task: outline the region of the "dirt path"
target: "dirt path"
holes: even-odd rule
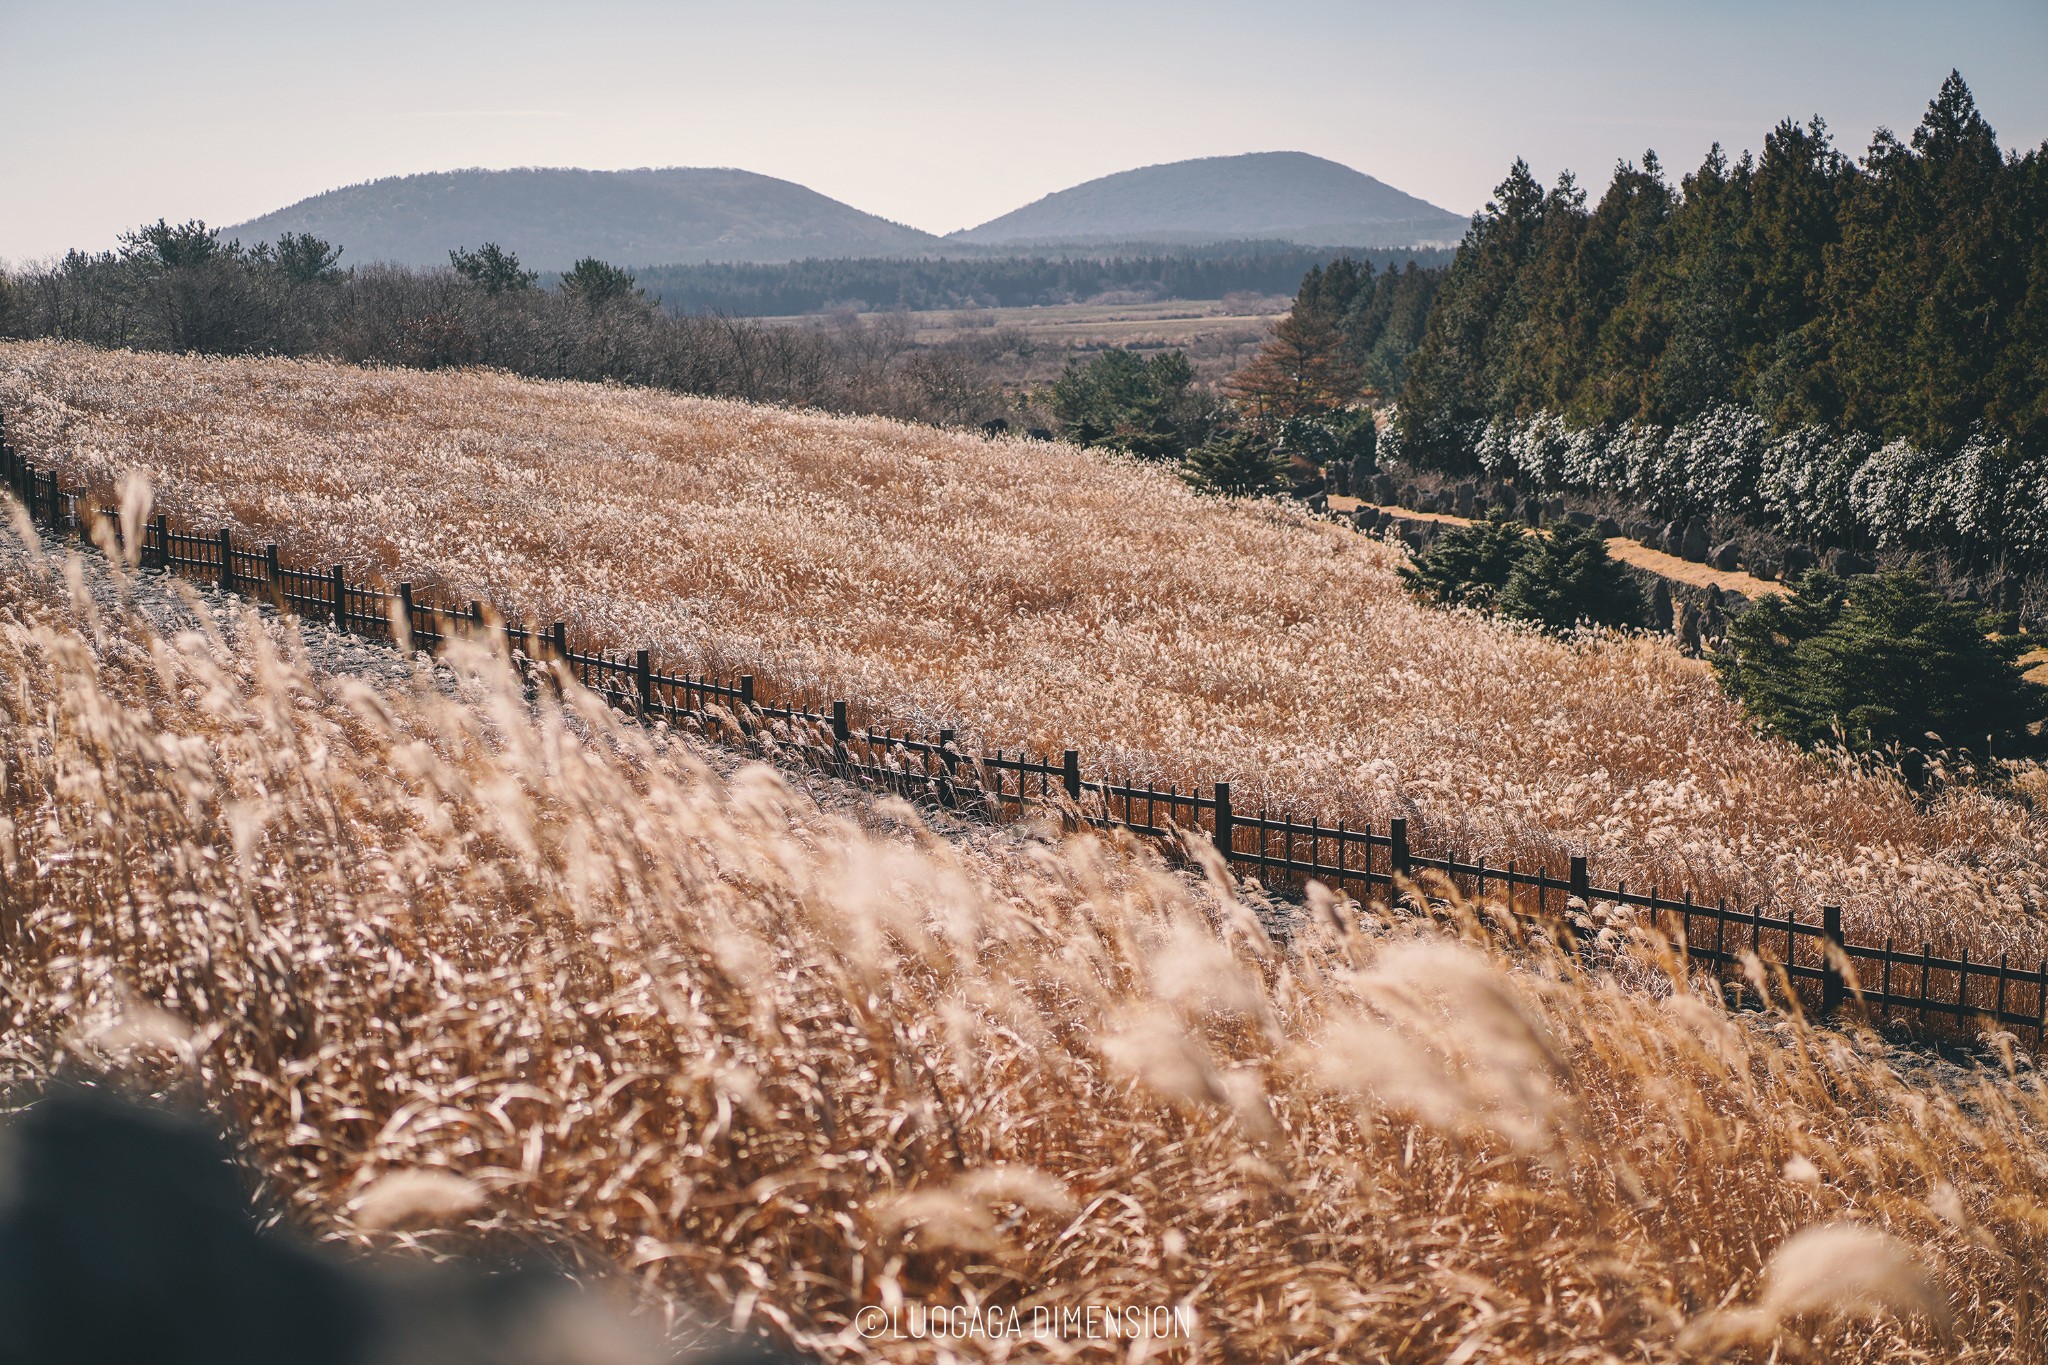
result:
[[[1753,599],[1772,593],[1790,594],[1784,584],[1762,579],[1741,570],[1721,570],[1661,552],[1628,538],[1616,537],[1607,539],[1608,550],[1615,559],[1672,580],[1696,587],[1714,586]],[[1473,525],[1475,520],[1454,515],[1422,512],[1390,505],[1373,504],[1349,496],[1331,496],[1328,501],[1332,511],[1347,511],[1370,507],[1405,519],[1463,526]]]

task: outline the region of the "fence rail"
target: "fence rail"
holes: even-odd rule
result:
[[[1690,898],[1593,883],[1586,857],[1572,857],[1562,877],[1553,870],[1421,854],[1410,848],[1406,820],[1391,818],[1383,829],[1235,810],[1228,781],[1184,790],[1084,776],[1076,749],[1053,758],[1003,750],[979,755],[962,752],[951,729],[929,738],[851,726],[847,700],[813,710],[799,699],[764,696],[753,674],[726,679],[660,671],[646,649],[628,653],[572,648],[564,623],[523,624],[474,601],[459,606],[425,601],[406,582],[389,589],[350,580],[343,565],[315,567],[286,563],[276,544],[237,544],[229,527],[205,533],[177,527],[161,514],[141,527],[140,563],[226,590],[269,600],[284,611],[366,637],[435,650],[462,636],[498,634],[522,666],[555,666],[613,705],[647,720],[737,732],[795,760],[855,780],[994,821],[1049,808],[1075,820],[1171,842],[1185,831],[1203,831],[1231,866],[1257,871],[1264,881],[1300,885],[1310,878],[1370,898],[1437,877],[1467,895],[1494,896],[1548,924],[1569,909],[1607,905],[1642,911],[1692,962],[1742,984],[1750,958],[1781,974],[1794,993],[1829,1016],[1853,1006],[1872,1020],[1948,1037],[1974,1023],[2031,1031],[2038,1044],[2048,1043],[2048,959],[2033,966],[1936,956],[1928,943],[1915,951],[1846,941],[1839,906],[1824,906],[1808,917],[1700,903]],[[13,452],[0,414],[0,478],[37,522],[61,534],[81,536],[98,520],[120,538],[118,514]]]

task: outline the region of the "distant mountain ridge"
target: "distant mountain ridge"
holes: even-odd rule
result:
[[[1466,220],[1333,161],[1293,151],[1190,160],[1123,172],[1062,190],[977,227],[943,237],[872,215],[793,182],[730,168],[461,170],[388,177],[331,190],[224,230],[224,235],[252,243],[307,232],[344,248],[347,264],[446,265],[450,249],[496,242],[539,271],[561,271],[587,255],[629,267],[861,258],[1009,255],[1021,248],[1179,246],[1257,239],[1319,247],[1400,247],[1456,244]]]
[[[946,239],[985,245],[1076,245],[1103,240],[1205,241],[1223,238],[1277,238],[1316,246],[1395,246],[1456,244],[1468,220],[1334,161],[1300,152],[1266,152],[1174,162],[1115,173],[1058,192]]]
[[[390,177],[332,190],[225,230],[224,235],[252,242],[305,231],[344,247],[349,264],[383,261],[412,266],[447,265],[449,249],[495,241],[533,268],[561,271],[586,255],[625,265],[793,260],[806,257],[885,256],[943,253],[941,238],[861,211],[792,182],[734,168],[668,168],[613,171],[566,169],[463,170]]]

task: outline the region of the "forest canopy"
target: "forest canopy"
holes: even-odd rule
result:
[[[1519,160],[1474,222],[1445,280],[1401,397],[1402,440],[1409,457],[1450,468],[1474,464],[1477,428],[1555,413],[1575,427],[1679,424],[1722,404],[1749,408],[1779,432],[1814,425],[1935,450],[1955,450],[1979,430],[2028,454],[2048,454],[2048,149],[2005,154],[1960,75],[1952,72],[1908,140],[1880,130],[1859,162],[1841,153],[1822,119],[1778,124],[1759,153],[1730,162],[1719,146],[1675,186],[1653,153],[1619,166],[1595,203],[1569,173],[1546,191]]]
[[[1653,153],[1619,167],[1595,203],[1568,173],[1546,191],[1519,160],[1474,222],[1442,284],[1407,369],[1385,458],[1461,476],[1476,473],[1675,516],[1749,524],[1798,541],[1870,551],[1932,551],[1987,575],[2048,568],[2048,148],[2004,153],[1959,74],[1952,72],[1907,140],[1881,129],[1860,162],[1839,152],[1823,120],[1783,122],[1732,164],[1718,146],[1674,187]]]

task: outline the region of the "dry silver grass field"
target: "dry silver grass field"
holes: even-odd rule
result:
[[[1594,851],[1596,876],[1802,910],[1839,901],[1851,935],[2034,963],[2048,951],[2048,819],[1983,791],[1951,790],[1922,807],[1896,782],[1843,770],[1754,737],[1704,672],[1653,640],[1564,643],[1415,605],[1396,587],[1393,549],[1288,511],[1197,500],[1164,471],[1047,443],[991,441],[875,419],[851,420],[615,388],[530,382],[491,373],[408,373],[309,363],[108,353],[56,344],[0,345],[0,403],[17,447],[74,477],[111,483],[128,470],[146,471],[162,504],[208,527],[224,520],[315,564],[338,560],[466,600],[477,596],[625,649],[647,644],[678,665],[752,671],[816,694],[866,700],[877,723],[953,724],[984,746],[1082,747],[1084,764],[1182,784],[1226,778],[1299,813],[1377,822],[1405,813],[1425,846],[1503,861]]]
[[[459,653],[460,687],[367,684],[308,672],[288,631],[256,620],[161,639],[130,612],[94,607],[79,564],[23,563],[1,531],[0,754],[0,1079],[32,1085],[60,1070],[196,1091],[250,1134],[253,1157],[303,1223],[337,1240],[448,1250],[495,1238],[567,1240],[662,1303],[711,1301],[833,1359],[1145,1359],[1142,1347],[864,1339],[850,1324],[861,1306],[1183,1306],[1195,1327],[1153,1359],[2042,1361],[2048,1322],[2037,1273],[2048,1253],[2048,1098],[2033,1071],[1941,1079],[1878,1043],[1733,1017],[1664,976],[1653,946],[1636,948],[1631,986],[1529,947],[1515,954],[1316,900],[1291,945],[1276,946],[1235,898],[1088,838],[944,840],[886,801],[861,824],[824,812],[763,767],[716,776],[685,740],[624,727],[587,697],[530,706],[499,662]]]

